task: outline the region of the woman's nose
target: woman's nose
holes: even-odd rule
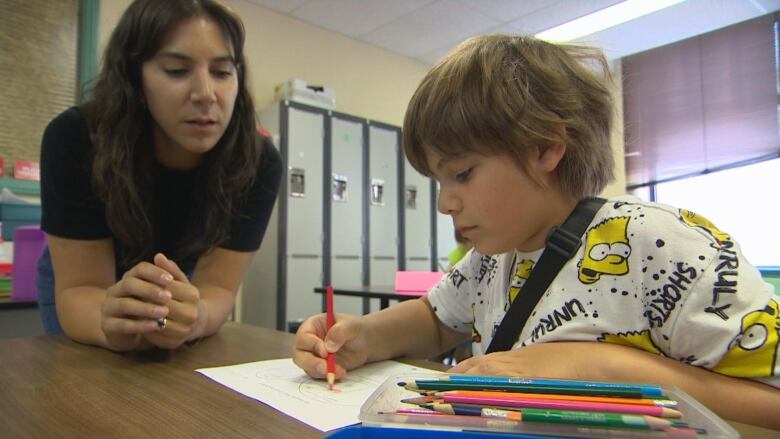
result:
[[[193,82],[191,94],[192,100],[199,103],[204,102],[208,103],[216,100],[214,82],[210,72],[207,70],[198,70],[193,76]]]

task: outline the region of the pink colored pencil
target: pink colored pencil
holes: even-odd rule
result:
[[[668,407],[673,408],[678,405],[676,401],[670,400],[645,399],[616,397],[598,396],[565,395],[557,394],[523,393],[496,391],[456,390],[437,393],[436,396],[442,398],[449,395],[454,396],[490,397],[530,399],[549,400],[559,400],[610,403]]]
[[[665,407],[647,406],[632,404],[603,403],[579,401],[527,399],[521,398],[512,398],[496,396],[491,397],[451,395],[444,395],[444,403],[455,403],[476,404],[486,406],[553,409],[560,410],[570,410],[613,413],[647,415],[666,418],[681,418],[681,412]]]

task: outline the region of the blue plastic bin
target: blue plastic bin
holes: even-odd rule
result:
[[[326,436],[326,438],[335,439],[403,439],[411,438],[440,439],[487,439],[510,438],[540,438],[544,436],[520,434],[515,433],[509,434],[505,434],[488,432],[423,429],[395,428],[359,426],[351,426],[334,432]]]
[[[0,203],[0,221],[3,225],[2,230],[2,236],[3,240],[9,241],[13,240],[14,232],[15,228],[20,226],[40,224],[41,216],[41,205],[37,204],[5,201]]]

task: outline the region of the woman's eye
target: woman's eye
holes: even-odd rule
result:
[[[187,73],[187,69],[165,69],[166,74],[170,76],[176,77],[183,76]]]
[[[226,78],[232,76],[233,72],[230,70],[216,70],[218,71],[213,71],[212,74],[218,77],[222,78]]]
[[[469,177],[472,170],[472,168],[470,168],[466,170],[458,173],[454,177],[457,182],[465,182],[468,178]]]

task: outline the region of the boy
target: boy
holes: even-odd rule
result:
[[[748,263],[731,237],[695,213],[625,197],[609,200],[599,209],[582,238],[582,245],[554,279],[534,309],[511,350],[484,354],[499,324],[544,250],[546,237],[554,227],[563,223],[581,199],[599,193],[612,177],[613,160],[609,140],[612,112],[607,63],[598,50],[549,44],[529,37],[496,35],[468,39],[428,73],[412,98],[404,121],[404,146],[408,159],[421,173],[435,177],[441,185],[438,210],[451,215],[456,228],[475,248],[422,300],[408,301],[364,317],[340,316],[328,332],[322,314],[305,321],[296,335],[295,362],[313,377],[324,377],[326,352],[337,352],[338,378],[364,363],[401,356],[430,357],[471,337],[474,355],[449,371],[459,373],[663,383],[684,389],[725,418],[780,429],[777,411],[780,404],[780,364],[777,360],[780,319],[772,287],[762,282],[759,272]]]

